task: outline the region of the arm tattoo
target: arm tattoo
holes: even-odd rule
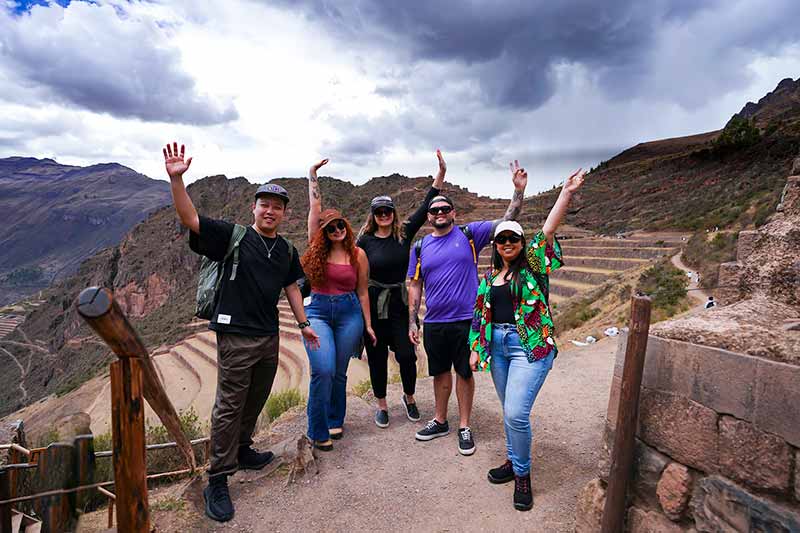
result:
[[[421,303],[421,294],[417,297],[416,297],[409,308],[409,325],[417,328],[419,321],[419,311]]]
[[[504,221],[512,220],[516,220],[519,216],[522,206],[522,202],[524,198],[524,191],[519,191],[515,190],[507,210],[503,218]]]
[[[314,199],[320,199],[320,196],[318,183],[318,179],[316,175],[310,175],[309,178],[309,187],[311,194]]]

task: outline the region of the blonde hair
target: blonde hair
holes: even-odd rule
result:
[[[358,241],[363,235],[374,235],[378,228],[374,213],[370,212],[370,213],[367,219],[360,229],[357,238]],[[392,237],[398,241],[402,240],[404,237],[404,232],[398,220],[397,212],[393,208]]]

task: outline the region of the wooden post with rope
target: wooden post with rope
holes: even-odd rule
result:
[[[108,289],[91,287],[82,291],[77,302],[78,312],[90,326],[109,346],[119,359],[111,365],[113,458],[115,478],[115,502],[118,523],[123,530],[134,532],[149,532],[149,518],[147,497],[146,460],[143,396],[158,416],[184,456],[191,472],[195,471],[196,463],[192,447],[182,430],[178,416],[165,391],[146,348],[124,315]]]
[[[618,408],[617,421],[614,438],[608,484],[601,528],[602,533],[617,533],[623,530],[625,516],[627,487],[631,476],[633,464],[640,392],[650,323],[651,301],[647,296],[632,296],[630,330],[628,335]]]

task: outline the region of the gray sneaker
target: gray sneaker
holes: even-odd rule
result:
[[[374,419],[377,426],[381,428],[385,428],[389,426],[389,416],[388,411],[379,409],[376,413]]]

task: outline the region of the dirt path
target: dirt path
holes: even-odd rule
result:
[[[391,426],[381,431],[372,421],[374,406],[355,396],[349,397],[345,438],[337,443],[334,452],[320,454],[320,475],[301,477],[297,483],[285,488],[283,474],[238,473],[231,481],[231,492],[237,509],[234,521],[219,525],[192,512],[176,522],[173,514],[154,512],[154,523],[164,530],[244,531],[249,532],[284,531],[540,531],[574,531],[574,510],[577,493],[596,473],[596,466],[602,452],[602,435],[617,339],[606,338],[588,348],[569,348],[560,354],[538,398],[533,415],[534,440],[533,453],[534,510],[525,514],[512,509],[513,484],[494,487],[486,479],[486,471],[504,460],[504,438],[500,407],[489,374],[478,375],[473,424],[478,450],[471,458],[458,455],[455,430],[447,437],[424,443],[415,441],[414,433],[420,425],[407,421],[399,401],[401,391],[398,385],[389,386]],[[271,433],[259,439],[262,449],[272,442],[305,432],[305,417],[301,415],[277,422]],[[416,395],[424,418],[432,414],[432,385],[430,379],[420,379]],[[457,423],[455,398],[451,400],[450,423]]]
[[[700,308],[704,307],[709,295],[706,291],[700,288],[694,277],[689,280],[688,292],[689,296],[695,300],[696,304],[695,308]],[[673,265],[685,272],[691,271],[691,269],[682,262],[681,253],[679,253],[670,258]]]

